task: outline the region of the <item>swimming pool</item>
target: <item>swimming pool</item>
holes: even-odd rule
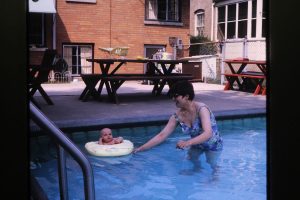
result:
[[[137,199],[150,200],[155,199],[175,200],[179,199],[204,200],[254,200],[267,200],[266,183],[266,120],[263,116],[258,118],[250,118],[218,121],[220,131],[224,141],[224,149],[220,159],[218,172],[213,172],[205,161],[205,157],[201,155],[200,160],[203,168],[199,171],[193,171],[191,162],[186,159],[187,151],[175,149],[176,141],[189,137],[182,134],[179,129],[162,144],[150,150],[133,155],[110,158],[95,157],[87,154],[91,162],[94,171],[95,193],[96,199]],[[54,146],[46,136],[31,139],[31,160],[35,161],[31,167],[31,172],[37,179],[51,200],[59,199],[59,188],[58,183],[56,153]],[[72,158],[67,156],[67,168],[70,199],[84,199],[82,171],[79,166]],[[160,130],[162,126],[142,127],[113,129],[114,136],[121,136],[132,141],[136,147],[141,145]],[[70,138],[85,152],[84,143],[98,139],[98,131],[90,131],[88,132],[78,132],[70,134]]]

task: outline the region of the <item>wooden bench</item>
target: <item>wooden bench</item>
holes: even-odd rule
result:
[[[237,74],[221,74],[224,75],[228,81],[225,86],[224,89],[224,90],[228,90],[230,89],[234,90],[233,86],[234,82],[237,82],[239,89],[239,90],[243,90],[246,87],[247,79],[257,80],[256,81],[255,85],[256,87],[253,94],[256,95],[260,93],[262,89],[262,84],[263,82],[266,78],[266,76],[261,73],[257,72],[243,72],[245,73]],[[239,76],[242,80],[242,83],[239,79]],[[266,92],[261,93],[264,95],[265,93]]]
[[[153,81],[154,85],[153,87],[152,94],[156,96],[160,95],[165,85],[168,84],[170,89],[176,81],[183,80],[192,80],[194,77],[190,74],[182,74],[178,73],[178,74],[173,73],[168,75],[160,75],[156,74],[152,75],[146,74],[115,74],[111,75],[91,74],[85,74],[81,75],[82,79],[85,83],[86,87],[80,96],[80,100],[86,101],[89,95],[92,95],[95,99],[99,99],[102,91],[103,85],[105,84],[107,91],[109,97],[112,102],[118,103],[117,91],[124,82],[128,80],[149,80]],[[99,81],[101,81],[99,85],[98,91],[96,90],[96,86]]]

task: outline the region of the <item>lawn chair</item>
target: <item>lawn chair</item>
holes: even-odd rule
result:
[[[38,107],[39,107],[33,97],[36,91],[38,90],[45,100],[49,105],[53,105],[54,104],[48,95],[42,87],[41,84],[47,82],[48,82],[48,78],[49,74],[54,68],[54,67],[56,60],[57,51],[55,50],[47,49],[44,54],[42,61],[40,65],[31,65],[29,68],[30,72],[29,73],[29,96],[31,101]]]

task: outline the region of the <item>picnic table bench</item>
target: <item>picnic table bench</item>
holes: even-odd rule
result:
[[[253,60],[245,59],[226,59],[228,60],[224,60],[224,61],[228,66],[231,72],[232,73],[222,73],[226,78],[228,82],[226,84],[224,88],[224,90],[235,89],[234,86],[235,81],[237,84],[238,90],[242,91],[253,92],[254,95],[260,94],[265,95],[266,93],[266,87],[263,87],[262,85],[267,76],[267,70],[266,61]],[[258,71],[245,71],[245,69],[247,65],[255,65],[260,70]],[[234,70],[233,64],[238,64],[238,70]]]
[[[101,93],[104,85],[105,85],[110,102],[119,103],[117,95],[117,91],[123,83],[127,80],[150,80],[154,82],[152,93],[157,96],[161,94],[163,87],[167,84],[170,88],[177,80],[188,80],[193,79],[193,75],[189,74],[174,73],[172,72],[176,64],[185,63],[189,60],[167,60],[145,59],[87,59],[88,62],[98,63],[102,74],[82,74],[81,76],[86,85],[85,88],[80,96],[80,100],[86,101],[89,96],[92,96],[96,99],[100,99]],[[128,67],[127,63],[140,63],[142,68],[146,67],[151,70],[145,72],[144,74],[138,73],[132,73],[122,74],[118,72],[121,67]],[[95,88],[98,82],[100,82],[98,89]],[[116,66],[110,71],[112,65]],[[161,69],[156,66],[160,65]]]
[[[265,94],[265,90],[262,86],[263,81],[266,79],[266,76],[262,74],[258,73],[256,74],[252,74],[252,72],[249,73],[245,72],[246,73],[236,74],[221,74],[225,76],[228,81],[225,86],[224,89],[225,90],[234,90],[234,82],[237,82],[238,86],[238,89],[243,91],[247,90],[247,87],[251,84],[256,86],[254,91],[253,94],[256,95],[257,95],[262,91],[263,94]],[[242,80],[241,82],[238,78],[239,76]],[[251,83],[252,80],[255,83]]]
[[[106,87],[109,98],[113,102],[118,104],[119,102],[117,94],[117,91],[120,87],[125,81],[134,80],[149,80],[153,81],[152,95],[156,96],[160,95],[165,85],[168,84],[170,89],[174,83],[179,80],[192,80],[193,76],[191,74],[187,74],[171,73],[173,74],[164,75],[154,74],[156,75],[142,74],[115,74],[111,75],[93,74],[82,74],[81,76],[86,85],[86,87],[79,98],[85,102],[90,95],[95,99],[99,100],[102,90],[99,85],[99,87],[96,91],[96,86],[99,81],[103,80],[107,83]]]

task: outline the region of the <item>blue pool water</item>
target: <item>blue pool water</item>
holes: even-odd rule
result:
[[[162,144],[150,150],[133,155],[109,158],[97,157],[89,155],[84,148],[85,142],[97,140],[98,136],[98,131],[72,133],[69,136],[87,155],[92,164],[94,172],[96,199],[114,199],[130,200],[135,199],[152,200],[183,200],[187,199],[198,200],[266,200],[266,118],[250,118],[248,119],[241,119],[218,121],[220,131],[224,141],[224,149],[220,159],[218,171],[214,173],[205,162],[205,156],[199,157],[203,168],[199,171],[193,171],[191,162],[186,158],[187,150],[180,150],[175,148],[176,142],[180,139],[184,139],[189,137],[182,134],[179,129]],[[31,139],[31,158],[32,162],[31,171],[46,192],[50,200],[59,199],[59,189],[57,175],[57,169],[56,152],[54,146],[46,136]],[[70,200],[84,199],[82,173],[80,167],[72,158],[67,156],[67,168]],[[145,127],[113,129],[114,136],[121,136],[132,141],[136,147],[141,145],[159,131],[163,126],[150,126]]]

